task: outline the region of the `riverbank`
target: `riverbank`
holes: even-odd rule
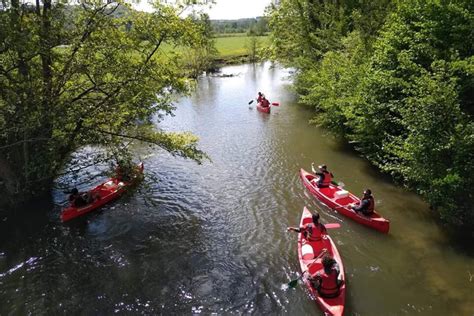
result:
[[[217,68],[227,65],[233,65],[248,62],[251,58],[252,53],[259,60],[265,56],[264,49],[270,45],[269,36],[259,36],[255,37],[239,34],[235,36],[230,36],[227,34],[224,36],[217,36],[214,38],[215,42],[215,46],[218,54],[214,59],[214,63]],[[256,40],[256,44],[252,42]]]

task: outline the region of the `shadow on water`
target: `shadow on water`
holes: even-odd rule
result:
[[[24,242],[31,238],[36,238],[41,234],[45,226],[50,224],[52,210],[55,208],[52,198],[45,198],[43,197],[27,203],[20,207],[7,210],[0,211],[0,248],[9,242],[13,242],[12,248],[17,248],[14,244]]]

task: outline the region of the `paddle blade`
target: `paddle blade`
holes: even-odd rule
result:
[[[300,279],[295,279],[293,280],[288,283],[288,287],[291,288],[295,288],[298,283],[298,280]]]
[[[248,102],[249,105],[253,103],[255,101],[253,100],[252,100]]]
[[[342,226],[338,223],[327,223],[329,224],[324,224],[324,226],[328,229],[334,229],[339,228]]]
[[[278,106],[281,105],[277,102],[273,102],[272,105],[274,106]]]

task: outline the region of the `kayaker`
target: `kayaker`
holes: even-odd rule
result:
[[[325,227],[322,223],[319,222],[320,216],[318,213],[316,213],[312,215],[312,223],[305,224],[304,226],[300,227],[289,227],[288,226],[287,231],[292,231],[300,233],[301,232],[303,233],[305,238],[309,241],[319,241],[325,235],[327,235],[327,231]]]
[[[260,105],[265,108],[270,106],[270,102],[264,97],[266,96],[263,96],[261,102],[260,100]]]
[[[359,212],[366,216],[370,216],[374,212],[375,206],[375,202],[370,189],[366,189],[363,193],[363,197],[361,198],[361,202],[357,204],[351,206],[351,208],[355,211],[359,213]]]
[[[314,274],[309,277],[309,280],[317,290],[319,294],[323,297],[328,298],[333,298],[338,296],[340,287],[342,285],[343,281],[339,279],[339,267],[335,259],[330,256],[331,255],[326,254],[322,259],[323,269],[319,270]]]
[[[80,193],[77,188],[73,188],[69,197],[70,204],[76,207],[82,207],[93,202],[95,198],[91,192],[86,192]]]
[[[312,163],[312,170],[315,175],[319,177],[319,178],[316,184],[320,188],[324,188],[329,187],[332,181],[333,177],[334,177],[332,173],[327,170],[327,166],[324,164],[318,166],[319,171],[316,171],[314,167],[314,163]]]
[[[257,102],[260,103],[264,97],[265,96],[261,93],[263,92],[258,92]]]

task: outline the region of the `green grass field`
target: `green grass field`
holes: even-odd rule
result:
[[[240,56],[245,55],[249,52],[247,47],[250,41],[250,36],[239,36],[231,37],[225,36],[227,37],[215,37],[215,46],[219,53],[219,57],[224,58],[235,56]],[[269,44],[269,36],[262,36],[256,38],[259,42],[259,48]]]

